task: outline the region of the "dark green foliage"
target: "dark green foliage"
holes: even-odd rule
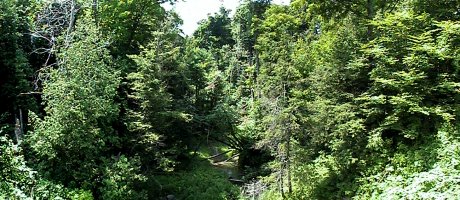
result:
[[[153,192],[155,192],[156,197],[165,197],[168,195],[175,195],[176,199],[190,200],[213,199],[220,200],[229,199],[236,199],[239,195],[239,190],[237,186],[233,185],[228,181],[225,173],[209,166],[208,161],[199,160],[192,163],[186,171],[178,171],[174,174],[170,175],[163,175],[155,177],[156,183],[153,187]]]
[[[107,0],[99,1],[98,9],[94,17],[97,23],[101,28],[101,32],[110,36],[113,41],[112,52],[117,56],[124,56],[132,54],[136,54],[140,52],[140,46],[147,45],[154,36],[152,34],[164,19],[165,11],[160,5],[160,1],[140,0],[129,1]]]
[[[207,49],[217,49],[221,48],[225,45],[233,45],[234,41],[231,34],[231,20],[229,17],[229,10],[227,10],[223,7],[221,7],[219,13],[213,16],[209,16],[207,20],[202,21],[199,26],[197,31],[195,31],[194,36],[195,40],[197,40],[199,47]]]
[[[460,17],[459,8],[460,10],[460,4],[458,1],[454,0],[442,0],[438,1],[428,0],[417,0],[412,2],[414,6],[414,10],[419,14],[428,13],[432,17],[436,19],[437,20],[458,20]]]
[[[129,74],[128,79],[132,81],[131,88],[133,92],[129,97],[135,105],[129,112],[130,121],[128,128],[136,135],[134,147],[141,154],[141,160],[146,164],[151,164],[157,162],[161,168],[172,170],[176,164],[176,160],[174,157],[187,152],[187,147],[190,131],[186,129],[191,119],[190,111],[187,107],[189,91],[184,67],[180,62],[181,53],[179,47],[183,40],[179,33],[176,22],[172,14],[163,24],[163,29],[154,33],[156,38],[146,47],[140,55],[130,56],[138,66],[138,72]]]
[[[7,0],[0,2],[0,86],[0,95],[2,103],[0,107],[0,129],[8,129],[8,134],[13,132],[15,117],[19,115],[19,109],[22,109],[26,113],[27,109],[32,109],[34,104],[33,99],[28,95],[21,95],[21,93],[26,93],[32,90],[30,79],[32,75],[32,70],[28,63],[27,56],[23,49],[25,48],[22,41],[23,33],[25,33],[27,29],[27,22],[21,9],[21,5],[19,2],[12,0]]]
[[[237,9],[235,15],[232,19],[232,32],[237,46],[236,48],[240,51],[244,51],[241,56],[243,56],[247,59],[254,59],[255,55],[254,48],[257,38],[260,33],[258,28],[266,10],[270,6],[270,1],[264,0],[259,0],[255,1],[251,0],[245,0]]]

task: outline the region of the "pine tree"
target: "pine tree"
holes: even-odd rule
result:
[[[189,124],[191,118],[186,107],[189,89],[187,87],[186,79],[182,63],[180,58],[181,54],[179,46],[182,44],[182,38],[179,34],[178,24],[173,13],[170,13],[169,17],[163,22],[163,28],[153,33],[155,38],[143,51],[140,55],[134,55],[130,57],[136,62],[139,70],[137,72],[129,74],[128,78],[132,81],[130,98],[135,104],[130,111],[130,122],[129,127],[132,132],[136,134],[134,148],[141,153],[144,164],[153,165],[165,170],[172,170],[176,164],[176,156],[186,153],[190,131],[186,128]]]

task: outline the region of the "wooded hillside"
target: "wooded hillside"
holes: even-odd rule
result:
[[[197,199],[322,199],[459,199],[460,192],[460,2],[453,0],[352,0],[343,1],[292,0],[290,5],[275,5],[269,0],[242,0],[233,15],[225,8],[203,20],[193,35],[185,36],[180,28],[182,21],[177,13],[165,10],[161,4],[177,2],[171,0],[0,0],[0,199]]]

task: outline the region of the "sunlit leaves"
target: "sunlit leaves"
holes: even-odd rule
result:
[[[111,68],[111,61],[103,40],[99,39],[97,35],[97,30],[88,20],[87,24],[78,26],[75,35],[75,39],[68,48],[63,49],[59,57],[59,68],[50,70],[50,79],[44,83],[43,95],[47,116],[40,120],[36,120],[34,133],[30,135],[31,145],[36,155],[43,159],[42,167],[46,167],[53,163],[57,164],[52,173],[61,181],[74,181],[78,183],[85,182],[87,187],[93,176],[97,167],[96,163],[102,151],[106,150],[107,146],[117,140],[110,125],[117,115],[118,107],[113,101],[118,85],[118,73]]]

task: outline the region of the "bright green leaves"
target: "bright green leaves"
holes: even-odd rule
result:
[[[458,93],[458,79],[455,73],[456,69],[455,53],[457,48],[450,45],[457,39],[455,24],[449,23],[442,23],[435,29],[430,30],[431,20],[424,15],[420,16],[405,12],[387,16],[381,20],[374,21],[379,37],[371,42],[365,51],[372,59],[370,66],[374,65],[369,74],[372,82],[371,88],[358,99],[367,110],[369,121],[377,120],[381,125],[377,128],[379,132],[393,130],[401,132],[404,137],[415,139],[435,125],[454,115],[452,107],[456,105]],[[443,105],[438,105],[438,102],[443,102]],[[442,119],[431,118],[436,116]],[[407,123],[410,118],[412,123]]]
[[[368,181],[359,188],[356,198],[361,199],[399,198],[416,199],[448,199],[455,198],[456,194],[460,188],[458,186],[459,169],[458,161],[459,155],[458,141],[453,134],[458,134],[454,128],[446,123],[441,126],[435,136],[430,138],[430,142],[419,146],[415,149],[405,145],[400,145],[399,149],[385,165],[385,170],[372,171],[373,175],[369,177],[364,177],[359,181]]]
[[[240,4],[235,13],[232,19],[232,33],[236,43],[239,49],[237,50],[245,50],[249,55],[247,56],[254,56],[254,46],[257,38],[260,33],[259,27],[264,17],[264,13],[269,7],[271,1],[263,0],[246,0]]]
[[[140,163],[138,159],[128,159],[126,156],[122,155],[117,157],[114,157],[110,160],[105,161],[107,164],[103,170],[102,181],[103,186],[99,189],[103,195],[102,194],[102,199],[113,200],[117,200],[130,199],[134,200],[141,199],[147,199],[146,191],[141,191],[139,192],[131,189],[136,185],[140,184],[145,183],[146,177],[140,175]]]
[[[23,145],[32,151],[23,157],[20,149],[9,140],[0,137],[0,198],[68,198],[127,199],[156,198],[168,191],[177,192],[177,197],[193,198],[197,191],[206,193],[202,198],[228,197],[237,191],[216,172],[204,178],[168,176],[193,158],[190,153],[199,149],[208,140],[221,142],[238,151],[241,168],[248,172],[243,180],[273,174],[267,179],[278,186],[279,198],[312,199],[452,198],[458,193],[459,155],[457,126],[460,100],[459,57],[460,31],[458,1],[380,0],[350,0],[344,1],[294,0],[290,6],[270,5],[270,0],[245,0],[231,19],[229,10],[222,9],[202,22],[193,37],[182,38],[179,26],[181,21],[175,13],[166,12],[160,4],[166,1],[132,0],[99,0],[92,6],[86,7],[91,1],[82,2],[71,37],[50,58],[54,65],[42,70],[43,95],[37,101],[43,100],[43,112],[28,116],[34,124]],[[0,131],[12,131],[11,124],[18,109],[30,107],[27,97],[18,94],[28,92],[31,72],[23,45],[28,43],[22,36],[27,26],[17,0],[2,0],[0,6],[0,96],[8,102],[0,110]],[[37,174],[26,166],[25,157],[38,169]],[[67,187],[87,189],[71,191],[53,183],[61,183]],[[168,172],[167,178],[157,179],[157,172]],[[31,64],[40,62],[41,56],[33,55]],[[216,179],[220,181],[207,183],[205,179]],[[162,185],[156,190],[148,187]],[[216,187],[207,188],[216,182]]]
[[[98,38],[98,30],[89,22],[78,26],[73,34],[75,39],[68,48],[62,49],[62,53],[58,55],[59,59],[59,67],[49,71],[49,79],[45,82],[43,90],[43,98],[45,102],[47,115],[41,120],[36,121],[34,133],[30,135],[30,143],[35,153],[44,159],[40,166],[46,168],[55,165],[52,173],[58,180],[73,182],[79,185],[88,186],[95,175],[100,154],[110,145],[114,143],[117,139],[110,125],[117,116],[118,107],[113,101],[119,81],[117,72],[112,69],[110,58],[104,41]]]
[[[260,30],[262,33],[258,38],[255,48],[260,51],[264,51],[268,52],[260,55],[261,59],[267,62],[271,62],[276,63],[278,59],[285,59],[289,58],[291,52],[290,51],[293,43],[292,38],[300,22],[296,17],[290,14],[288,7],[284,6],[273,6],[267,10],[266,18],[260,28]]]
[[[440,22],[434,22],[430,15],[425,14],[419,15],[409,11],[387,15],[372,22],[376,31],[376,38],[364,46],[364,52],[368,59],[369,75],[371,83],[367,91],[355,99],[365,113],[365,123],[369,131],[367,147],[371,151],[379,152],[380,157],[388,161],[384,163],[375,158],[374,163],[375,170],[369,167],[365,173],[375,174],[371,177],[363,177],[361,181],[365,180],[370,182],[360,186],[357,198],[368,199],[393,198],[424,199],[436,198],[449,199],[458,189],[456,179],[458,172],[457,168],[449,164],[451,160],[456,160],[458,155],[454,153],[447,159],[439,153],[455,148],[457,142],[453,137],[458,134],[454,127],[458,117],[458,62],[458,45],[452,45],[458,42],[458,24],[450,21]],[[378,171],[383,168],[390,169],[383,172]]]
[[[91,200],[92,198],[91,194],[87,191],[81,190],[74,190],[66,189],[61,185],[42,179],[38,173],[27,166],[24,157],[22,148],[17,145],[13,144],[12,140],[4,136],[0,136],[0,164],[1,168],[0,173],[0,199],[8,199],[12,198],[17,199],[56,199],[60,198],[71,199],[78,199]]]
[[[0,136],[0,164],[1,168],[0,175],[0,198],[5,198],[14,196],[17,197],[26,197],[30,194],[33,189],[33,185],[35,173],[36,173],[26,166],[22,152],[20,146],[14,145],[12,141],[4,136]]]

